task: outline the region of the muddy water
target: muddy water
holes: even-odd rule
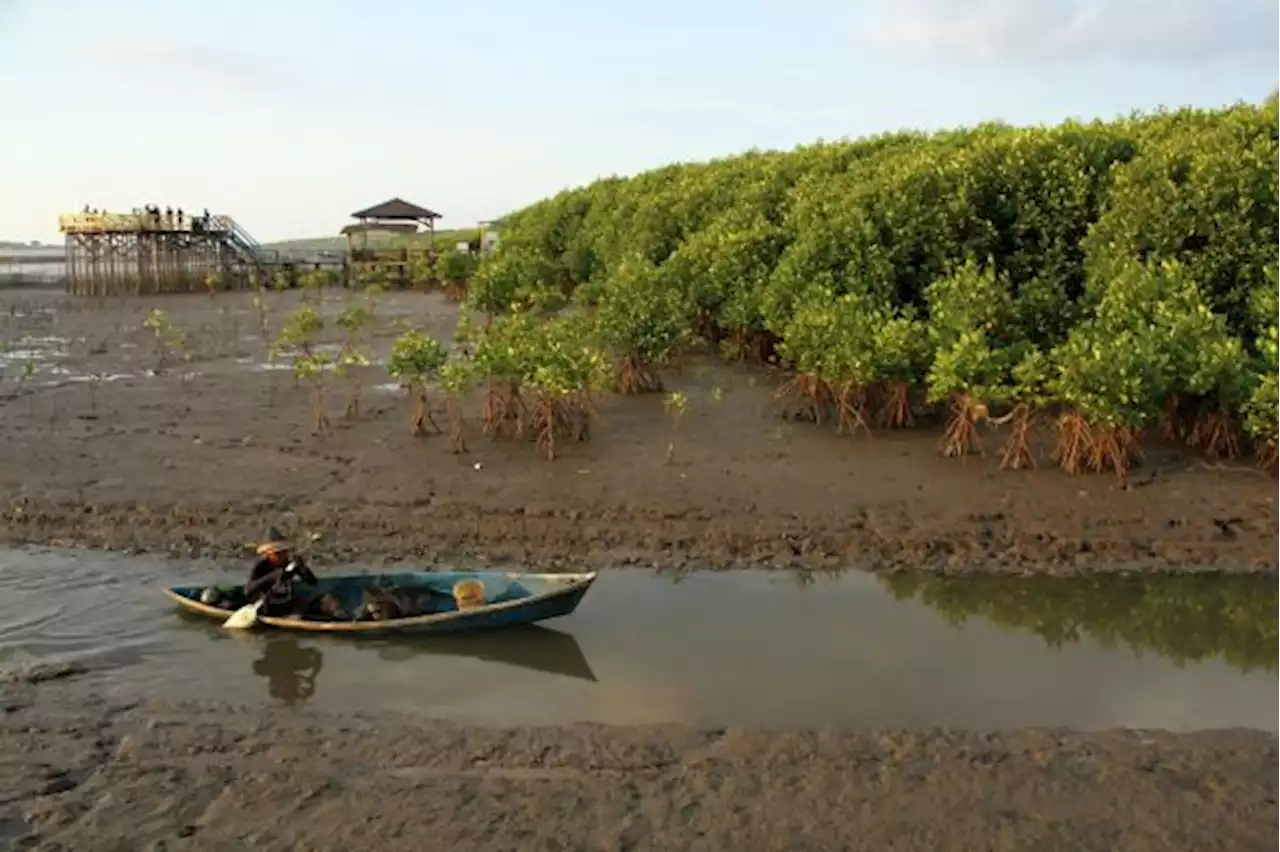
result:
[[[576,614],[543,627],[465,637],[368,641],[234,633],[175,611],[157,590],[165,582],[225,580],[241,567],[82,552],[0,550],[0,669],[38,661],[82,660],[99,686],[110,692],[344,710],[379,709],[498,724],[687,722],[707,725],[974,726],[1158,727],[1179,730],[1240,726],[1277,731],[1277,586],[1269,577],[1116,578],[1079,581],[993,577],[954,579],[906,575],[883,579],[855,572],[813,577],[769,571],[668,575],[622,569],[603,574]]]

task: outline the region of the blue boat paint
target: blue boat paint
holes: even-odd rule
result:
[[[567,615],[574,611],[597,577],[595,572],[576,574],[528,574],[513,572],[485,572],[444,571],[351,575],[323,577],[310,593],[335,595],[344,608],[354,610],[361,601],[364,590],[382,580],[404,590],[429,590],[437,594],[441,606],[437,611],[412,617],[382,621],[322,621],[291,617],[258,616],[258,624],[285,630],[326,633],[356,633],[363,635],[452,633],[534,623]],[[206,586],[179,586],[166,589],[164,593],[186,610],[212,618],[225,619],[231,611],[202,603],[198,598]],[[485,605],[460,611],[452,601],[452,586],[462,580],[479,580],[485,587]]]

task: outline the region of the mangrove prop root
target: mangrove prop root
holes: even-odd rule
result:
[[[450,430],[449,434],[451,451],[456,454],[461,454],[469,452],[466,440],[466,425],[461,405],[457,398],[451,395],[446,398],[446,407],[449,420]]]
[[[1093,450],[1093,434],[1083,417],[1078,412],[1066,412],[1057,419],[1058,436],[1052,458],[1068,475],[1075,475],[1083,471]]]
[[[1184,440],[1188,435],[1188,429],[1186,425],[1186,407],[1182,399],[1174,393],[1166,399],[1162,411],[1159,428],[1160,434],[1163,439],[1171,441]]]
[[[902,428],[911,426],[914,422],[910,404],[910,384],[906,382],[891,382],[883,389],[883,399],[877,414],[877,420],[880,425],[891,428]]]
[[[779,408],[783,418],[789,420],[800,420],[821,424],[824,416],[835,404],[835,396],[828,383],[814,373],[798,373],[778,388],[774,394],[773,401]]]
[[[414,392],[415,402],[411,419],[411,431],[414,436],[424,436],[428,434],[428,426],[437,434],[442,431],[430,412],[425,388],[417,386]]]
[[[778,338],[766,332],[758,332],[739,327],[731,330],[722,329],[718,326],[713,326],[712,332],[708,339],[714,344],[724,359],[733,362],[744,362],[766,364],[776,362],[776,349],[779,342]]]
[[[349,419],[358,419],[360,415],[361,393],[361,387],[359,382],[353,382],[351,386],[347,404],[344,416]]]
[[[1237,459],[1240,454],[1239,434],[1240,430],[1238,422],[1228,413],[1216,408],[1211,410],[1202,411],[1187,434],[1187,442],[1192,446],[1203,451],[1211,461]]]
[[[330,423],[325,410],[325,401],[323,385],[317,382],[312,385],[312,403],[315,435],[327,435],[330,430]]]
[[[589,432],[589,423],[595,413],[590,398],[584,394],[561,396],[539,393],[534,395],[529,404],[528,412],[537,449],[550,461],[556,458],[558,441],[562,439],[585,441]]]
[[[1280,472],[1280,438],[1273,436],[1268,440],[1258,444],[1256,450],[1258,468],[1269,472],[1274,475]]]
[[[987,419],[988,413],[985,405],[975,400],[969,394],[954,394],[949,402],[949,417],[941,445],[941,451],[944,456],[964,458],[972,454],[985,455],[985,451],[976,427],[977,422]]]
[[[867,395],[865,389],[856,387],[844,387],[840,392],[837,401],[837,435],[853,434],[860,428],[870,435],[870,430],[865,416]]]
[[[651,366],[636,358],[631,356],[618,360],[615,369],[615,382],[618,393],[622,395],[637,395],[642,393],[661,392],[663,388],[663,384],[660,378]]]
[[[1009,416],[1011,433],[1002,449],[1000,462],[1001,468],[1013,470],[1034,469],[1037,464],[1030,444],[1035,426],[1035,412],[1028,404],[1018,404]]]
[[[594,401],[589,392],[581,392],[570,398],[571,407],[570,412],[571,416],[569,436],[576,442],[586,442],[590,440],[592,422],[597,418],[597,412]]]
[[[1097,426],[1092,429],[1093,434],[1088,461],[1091,470],[1100,473],[1110,469],[1114,471],[1120,481],[1124,483],[1133,464],[1141,458],[1141,452],[1138,446],[1136,432],[1132,428],[1117,426]]]
[[[508,383],[492,383],[486,391],[482,405],[482,429],[485,436],[491,439],[499,437],[518,439],[524,437],[526,415],[524,402],[518,389]]]

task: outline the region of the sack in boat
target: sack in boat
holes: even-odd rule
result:
[[[404,592],[389,583],[381,583],[378,585],[364,590],[362,595],[363,599],[360,614],[361,619],[380,621],[411,617],[415,613],[412,603]]]
[[[458,610],[485,606],[485,586],[481,581],[473,579],[464,579],[454,584],[452,591]]]
[[[311,616],[328,620],[345,621],[351,618],[350,614],[342,608],[340,601],[336,596],[330,593],[326,593],[313,600],[310,605]]]

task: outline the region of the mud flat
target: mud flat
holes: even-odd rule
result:
[[[0,332],[8,355],[0,405],[0,541],[207,555],[235,555],[272,520],[294,535],[320,534],[317,559],[514,562],[532,566],[639,564],[700,567],[747,565],[1061,573],[1170,569],[1274,572],[1277,568],[1276,482],[1244,461],[1211,465],[1180,447],[1148,443],[1145,463],[1127,486],[1107,476],[1069,477],[1048,466],[1022,473],[999,471],[993,452],[961,462],[937,457],[938,429],[929,426],[854,439],[837,437],[832,429],[782,421],[768,410],[775,374],[693,358],[665,378],[688,396],[688,409],[675,437],[675,463],[663,458],[672,427],[659,398],[605,399],[592,442],[569,446],[555,463],[537,459],[532,446],[471,437],[469,454],[453,455],[444,436],[411,437],[408,403],[378,366],[365,369],[364,413],[353,421],[340,417],[345,385],[336,379],[329,389],[334,432],[323,439],[311,436],[307,392],[266,356],[254,309],[245,294],[92,303],[48,293],[0,295]],[[383,358],[400,319],[447,339],[457,311],[437,295],[398,294],[384,298],[372,346]],[[142,321],[157,306],[188,332],[188,360],[157,377]],[[299,297],[273,295],[275,325]],[[342,294],[330,294],[328,311],[340,309]]]
[[[0,848],[55,850],[399,850],[884,850],[1233,850],[1273,849],[1277,830],[1276,738],[1260,732],[1226,731],[1184,734],[1126,731],[1085,734],[1046,730],[987,733],[941,730],[819,731],[593,726],[482,728],[381,716],[331,716],[206,705],[104,700],[85,690],[64,668],[6,680],[0,698]]]

